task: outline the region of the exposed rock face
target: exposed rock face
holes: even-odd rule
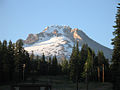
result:
[[[71,54],[72,50],[72,48],[75,42],[78,41],[79,41],[79,47],[81,50],[82,45],[84,44],[88,44],[88,46],[92,48],[95,52],[96,54],[98,50],[102,50],[104,53],[106,57],[110,59],[112,54],[112,50],[106,47],[101,45],[88,37],[82,30],[76,29],[78,28],[73,29],[68,26],[60,26],[56,25],[58,26],[53,25],[53,26],[48,27],[44,29],[41,33],[37,34],[29,34],[28,38],[24,41],[25,44],[25,48],[30,54],[33,50],[35,55],[42,55],[43,53],[47,56],[51,56],[56,55],[58,57],[64,57],[69,58]]]
[[[34,34],[29,34],[26,40],[24,40],[25,45],[26,44],[30,44],[34,43],[39,40],[39,39],[38,35]]]

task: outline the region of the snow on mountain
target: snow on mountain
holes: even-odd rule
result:
[[[77,29],[78,28],[73,29],[68,26],[64,26],[55,25],[47,27],[43,30],[43,31],[38,34],[29,34],[28,38],[25,41],[24,39],[24,44],[25,50],[27,50],[30,54],[33,51],[35,55],[42,55],[44,52],[45,56],[51,56],[55,55],[60,58],[65,58],[63,57],[69,58],[71,54],[72,50],[72,48],[75,42],[78,41],[79,41],[79,46],[80,50],[83,44],[88,44],[89,48],[90,47],[97,53],[98,50],[102,50],[104,53],[106,57],[110,59],[112,54],[112,50],[108,48],[103,46],[91,39],[81,30]]]

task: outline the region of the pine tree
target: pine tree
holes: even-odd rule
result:
[[[52,61],[51,57],[49,57],[48,62],[48,74],[51,75],[52,75]]]
[[[85,68],[86,69],[87,69],[89,77],[92,73],[93,67],[93,57],[89,50],[88,49],[88,53],[87,62],[86,60],[87,65],[85,64],[86,65]]]
[[[100,80],[101,76],[100,75],[102,74],[100,74],[102,70],[100,69],[102,69],[102,65],[104,60],[104,56],[102,51],[98,51],[97,58],[97,62],[98,66],[97,64],[98,77],[98,81],[100,82]]]
[[[30,56],[30,60],[33,61],[34,57],[34,52],[32,50],[32,54]]]
[[[41,59],[41,74],[46,75],[48,71],[47,61],[46,63],[44,52]]]
[[[37,56],[36,60],[37,58],[37,70],[40,74],[41,65],[41,61],[38,55]]]
[[[2,57],[3,61],[3,71],[5,72],[9,72],[9,68],[8,55],[7,42],[5,39],[3,42],[2,48],[3,58]]]
[[[104,79],[107,80],[108,76],[106,76],[110,74],[108,74],[109,72],[109,66],[108,59],[106,59],[103,52],[102,51],[98,51],[97,56],[94,62],[95,67],[97,70],[97,75],[98,77],[97,78],[100,83],[101,79],[104,83]],[[105,75],[104,76],[104,74],[105,74]]]
[[[22,40],[18,40],[16,43],[15,52],[15,70],[17,74],[18,72],[18,76],[17,78],[20,82],[23,78],[22,76],[23,74],[23,68],[24,60],[23,55],[24,51],[23,44]]]
[[[33,50],[30,56],[30,64],[31,72],[34,72],[35,71],[35,67],[33,66],[35,66],[35,62],[34,58],[35,58],[34,54]]]
[[[48,63],[50,66],[51,62],[51,57],[49,57]]]
[[[55,55],[52,60],[52,71],[53,75],[57,75],[58,73],[58,64],[57,60],[56,55]]]
[[[15,58],[14,54],[14,50],[15,48],[13,44],[12,45],[12,41],[9,41],[8,50],[8,55],[9,59],[8,57],[9,66],[9,70],[10,80],[13,80],[13,74],[15,66],[15,62],[14,58]]]
[[[2,54],[3,56],[2,51],[2,42],[0,40],[0,84],[2,82],[3,74],[3,69],[2,58]]]
[[[93,71],[93,57],[88,48],[88,56],[85,64],[84,65],[84,71],[86,79],[87,85],[86,87],[87,89],[88,90],[88,84],[89,80],[92,75]]]
[[[45,56],[43,52],[42,58],[42,62],[45,63]]]
[[[83,66],[85,62],[86,62],[88,54],[88,45],[87,44],[83,44],[81,50],[80,54],[81,52],[81,60],[83,60]]]
[[[77,82],[78,83],[80,79],[81,73],[81,64],[80,55],[78,41],[75,47],[75,45],[74,45],[71,56],[70,57],[70,65],[69,63],[70,67],[69,69],[70,71],[70,78],[73,82]]]
[[[120,84],[119,86],[120,83],[120,3],[118,4],[119,6],[117,7],[118,9],[116,16],[116,22],[115,20],[116,25],[114,26],[115,30],[113,33],[114,37],[115,36],[113,40],[112,38],[112,45],[114,45],[113,53],[112,58],[112,70],[113,78],[112,76],[113,80],[113,87],[114,85],[113,89],[116,90],[120,90]]]
[[[25,68],[24,66],[25,71],[25,75],[29,75],[31,69],[30,62],[30,57],[28,52],[24,50],[24,60]]]
[[[88,53],[88,45],[87,44],[83,44],[80,52],[80,60],[81,66],[80,64],[81,68],[81,73],[83,73],[84,69],[84,65],[87,59]]]
[[[75,43],[72,50],[72,53],[70,57],[70,61],[69,64],[70,62],[69,66],[70,74],[70,79],[74,82],[76,82],[76,62],[77,64],[76,60],[77,62],[76,57],[77,54],[76,53],[76,48]]]
[[[68,62],[65,58],[65,60],[63,60],[61,66],[62,66],[62,70],[63,74],[68,75]]]

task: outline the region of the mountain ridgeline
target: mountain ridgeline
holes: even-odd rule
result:
[[[70,58],[70,56],[72,52],[73,45],[78,41],[80,50],[83,44],[88,44],[89,47],[94,50],[97,55],[98,50],[99,51],[103,51],[106,58],[111,59],[112,55],[112,50],[98,43],[87,36],[83,31],[78,29],[78,28],[73,29],[68,26],[64,26],[54,25],[52,26],[46,27],[43,31],[37,34],[29,34],[26,40],[23,40],[25,49],[26,50],[30,53],[32,53],[32,51],[33,51],[35,55],[42,55],[44,52],[45,56],[52,56],[56,55],[59,58]]]

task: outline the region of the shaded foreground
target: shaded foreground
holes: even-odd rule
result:
[[[47,77],[45,76],[41,76],[39,77],[34,77],[34,79],[32,78],[31,77],[26,80],[26,81],[19,83],[20,85],[21,83],[24,84],[24,83],[27,84],[33,83],[36,84],[46,84],[47,85],[48,84],[52,86],[52,90],[76,90],[76,83],[72,83],[69,79],[68,80],[66,76],[51,76]],[[112,90],[112,84],[110,83],[104,82],[106,83],[91,82],[90,81],[88,90]],[[80,83],[79,84],[79,90],[86,90],[86,83],[84,82]],[[10,90],[10,85],[2,85],[4,86],[0,86],[0,90]]]

